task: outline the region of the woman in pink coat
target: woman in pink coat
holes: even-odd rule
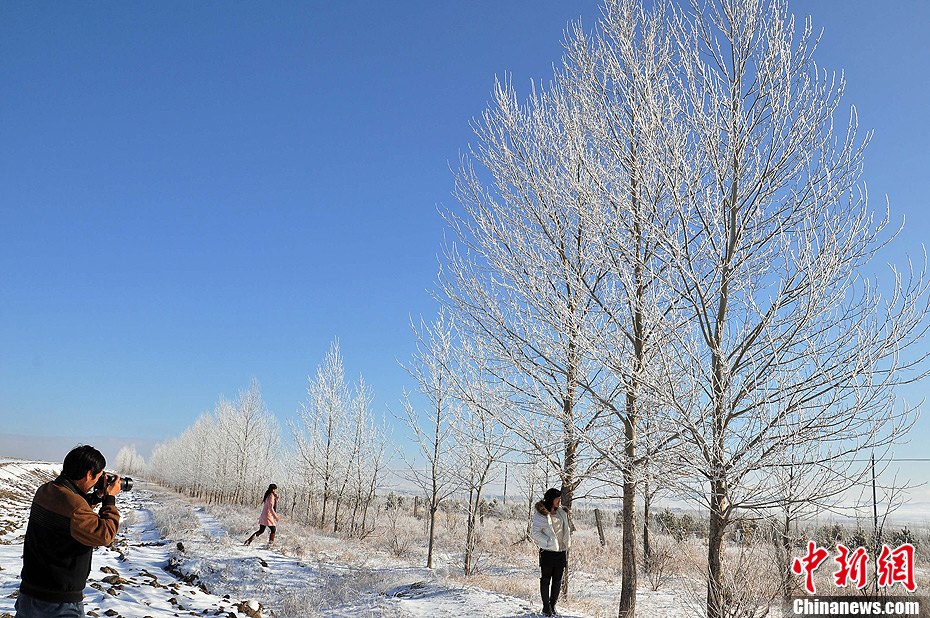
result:
[[[263,534],[266,526],[270,529],[269,546],[274,542],[276,531],[276,524],[280,518],[276,511],[278,497],[276,484],[270,484],[264,495],[263,502],[263,506],[259,521],[259,529],[249,537],[243,544],[249,545],[255,538]]]

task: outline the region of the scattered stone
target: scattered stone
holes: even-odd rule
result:
[[[113,575],[119,575],[118,571],[111,567],[107,566],[102,566],[99,571]]]
[[[152,580],[157,581],[157,577],[149,572],[145,569],[140,570],[140,576],[147,577],[151,578]]]
[[[261,618],[261,605],[250,601],[240,601],[235,607],[238,611],[245,614],[251,618]],[[257,608],[253,607],[253,603],[259,607]]]
[[[263,559],[262,558],[258,558],[259,562],[261,565],[261,566],[266,568],[268,567],[268,563]]]
[[[113,609],[109,609],[104,612],[105,616],[115,617],[121,615],[115,610]]]
[[[177,547],[178,551],[182,552],[186,551],[185,550],[183,543],[179,541],[177,544]]]
[[[101,581],[105,582],[112,585],[119,585],[131,583],[117,574],[113,574],[103,578]]]

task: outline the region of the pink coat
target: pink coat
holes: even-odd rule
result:
[[[259,521],[259,525],[268,526],[275,526],[279,518],[279,517],[275,510],[278,497],[273,494],[269,494],[263,505],[263,507]]]

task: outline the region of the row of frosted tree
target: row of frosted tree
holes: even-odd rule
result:
[[[258,383],[254,380],[248,389],[241,392],[235,402],[220,398],[213,410],[202,415],[178,437],[156,445],[148,461],[147,474],[150,479],[210,502],[253,503],[267,486],[269,478],[277,474],[281,464],[279,457],[280,431],[277,421],[267,409],[263,401]]]
[[[297,419],[289,422],[295,448],[283,450],[280,424],[263,402],[259,386],[255,381],[232,402],[221,397],[212,412],[204,414],[178,437],[156,445],[145,470],[152,480],[210,502],[252,504],[259,500],[269,483],[277,482],[283,485],[281,509],[300,519],[337,532],[343,531],[360,536],[371,530],[370,514],[376,491],[385,473],[386,444],[384,428],[376,425],[370,408],[371,394],[361,379],[353,391],[346,385],[342,360],[338,344],[334,343],[317,373],[308,380],[307,399],[302,405]]]

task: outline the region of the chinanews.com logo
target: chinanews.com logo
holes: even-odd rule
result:
[[[829,551],[810,540],[805,555],[794,559],[792,567],[793,573],[804,577],[804,588],[809,596],[795,597],[788,600],[784,616],[801,617],[827,616],[834,617],[862,616],[905,617],[928,617],[930,610],[927,601],[914,595],[916,588],[914,569],[915,547],[908,542],[893,549],[884,544],[870,570],[871,558],[865,548],[861,547],[852,550],[838,543],[832,562],[836,564],[832,579],[835,588],[855,591],[854,595],[834,596],[818,595],[813,575],[830,557]],[[873,595],[864,594],[870,583],[870,571],[873,578]]]
[[[784,616],[803,617],[822,617],[841,618],[869,616],[881,616],[885,618],[904,618],[927,617],[925,600],[918,599],[914,597],[865,597],[835,596],[833,597],[795,598],[790,601],[788,611],[784,612]]]

